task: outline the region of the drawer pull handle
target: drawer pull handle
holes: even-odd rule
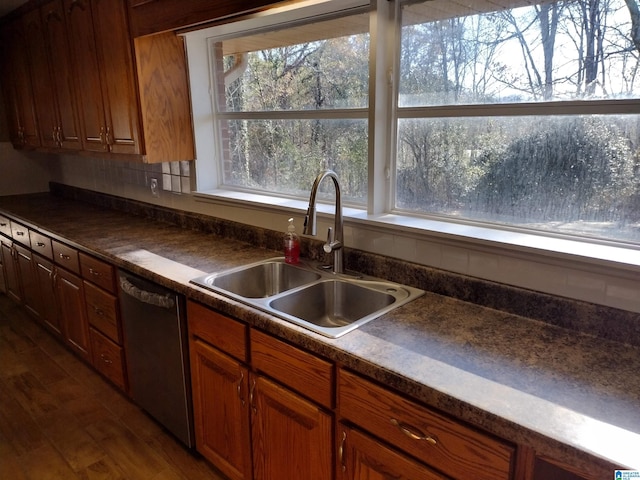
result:
[[[94,312],[99,316],[104,316],[104,311],[99,308],[95,306],[93,306]]]
[[[426,435],[418,429],[401,422],[394,418],[390,418],[390,423],[395,426],[404,434],[410,438],[416,440],[420,440],[425,441],[433,445],[437,444],[436,438]]]
[[[24,236],[25,234],[25,232],[23,231],[16,231],[16,235],[19,236]]]
[[[105,354],[100,354],[101,359],[107,364],[112,364],[113,362],[112,360],[108,358]]]
[[[242,389],[244,377],[244,372],[241,372],[241,376],[238,382],[237,391],[238,397],[243,407],[244,405],[245,407],[245,400],[244,396],[242,392]]]
[[[45,243],[41,242],[37,242],[36,245],[38,247],[43,248],[45,247]]]
[[[69,260],[72,258],[68,255],[67,255],[61,253],[59,254],[59,258],[60,258],[64,260]]]
[[[101,274],[100,272],[95,270],[91,268],[89,268],[89,273],[95,276],[100,276]]]
[[[341,442],[339,449],[339,461],[342,472],[346,472],[346,466],[344,456],[344,452],[347,435],[346,431],[343,431]]]
[[[254,414],[257,414],[257,409],[254,403],[254,392],[256,385],[256,381],[257,380],[253,379],[249,394],[249,400],[251,408]]]

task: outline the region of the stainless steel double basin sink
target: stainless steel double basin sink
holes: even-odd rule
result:
[[[295,265],[285,263],[283,258],[274,258],[217,273],[202,276],[191,280],[192,283],[221,294],[285,320],[331,338],[337,338],[382,315],[424,294],[422,290],[372,277],[348,274],[335,274],[318,263],[305,261]]]

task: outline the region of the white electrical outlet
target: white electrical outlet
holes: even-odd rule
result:
[[[151,178],[150,181],[150,186],[151,192],[153,197],[159,197],[158,179],[156,178]]]

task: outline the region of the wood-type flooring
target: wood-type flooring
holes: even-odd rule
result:
[[[191,452],[89,366],[78,359],[20,307],[0,293],[0,479],[13,480],[118,480],[164,480],[175,479],[198,480],[224,480],[201,456]]]

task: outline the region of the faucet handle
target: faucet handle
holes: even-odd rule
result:
[[[333,228],[329,227],[328,229],[327,240],[323,247],[323,250],[327,253],[331,253],[333,249],[332,245],[334,241],[334,239]]]

